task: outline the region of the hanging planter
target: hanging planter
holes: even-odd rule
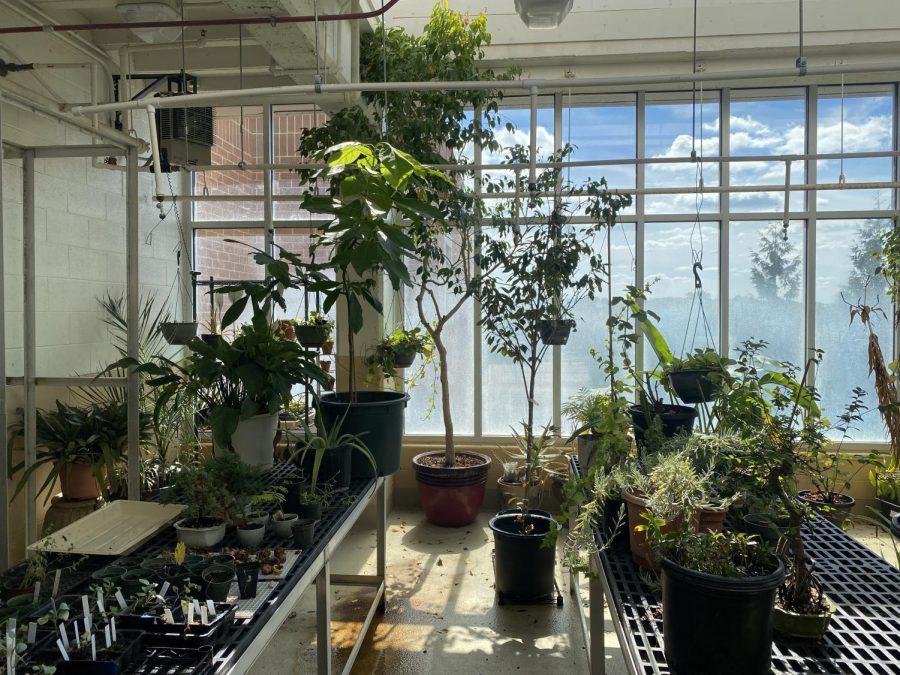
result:
[[[560,320],[542,320],[540,323],[540,336],[543,343],[549,345],[563,345],[567,344],[571,331],[575,329],[576,325],[575,321],[571,319],[562,319]]]
[[[639,447],[643,446],[645,433],[649,430],[655,419],[660,421],[662,434],[667,438],[671,438],[680,433],[691,433],[697,416],[697,410],[692,407],[669,404],[657,403],[653,405],[642,405],[636,404],[629,407],[635,439]]]
[[[695,404],[705,402],[710,402],[716,399],[720,385],[711,378],[716,371],[709,369],[689,369],[669,372],[668,377],[669,384],[679,399],[686,404]]]
[[[159,331],[168,344],[175,345],[185,345],[195,338],[197,333],[198,324],[195,322],[161,322],[159,325]]]

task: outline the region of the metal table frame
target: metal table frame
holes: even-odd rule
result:
[[[368,610],[359,635],[351,651],[342,673],[349,674],[377,611],[383,611],[385,606],[386,509],[385,478],[378,477],[365,496],[360,500],[322,550],[309,565],[298,582],[289,593],[279,600],[279,605],[238,658],[225,672],[229,675],[237,675],[251,671],[256,660],[284,623],[304,592],[314,583],[316,591],[317,636],[317,674],[322,675],[332,675],[331,623],[331,584],[337,585],[367,587],[375,589],[375,595]],[[376,575],[354,575],[330,574],[330,563],[336,551],[374,498],[376,499]]]

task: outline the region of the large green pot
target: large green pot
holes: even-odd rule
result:
[[[362,442],[369,448],[377,463],[379,475],[391,475],[400,468],[400,459],[405,419],[405,409],[410,396],[406,393],[389,391],[366,391],[357,393],[357,401],[349,404],[349,394],[345,392],[338,393],[330,392],[321,396],[319,403],[324,423],[329,429],[346,415],[341,426],[341,433],[360,434]],[[353,452],[352,475],[354,479],[374,476],[372,466],[362,453]]]

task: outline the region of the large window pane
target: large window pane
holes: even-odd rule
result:
[[[528,100],[522,98],[506,97],[500,109],[501,124],[495,130],[495,137],[500,146],[498,151],[482,150],[482,164],[500,164],[507,160],[508,151],[515,146],[522,146],[528,151],[530,147],[530,128],[531,112]],[[554,115],[551,97],[540,97],[537,112],[537,154],[539,161],[545,161],[554,152]],[[483,171],[483,181],[511,180],[514,176],[514,171],[489,171]],[[521,175],[527,178],[528,172],[528,163],[522,165]],[[506,128],[507,123],[512,128]]]
[[[298,157],[298,147],[300,134],[305,129],[321,126],[326,120],[325,112],[308,105],[279,106],[273,110],[273,152],[274,162],[280,164],[296,164],[308,160]],[[273,175],[273,194],[277,196],[291,195],[299,197],[302,193],[298,175],[294,170],[274,170]],[[308,220],[309,214],[299,209],[299,201],[275,201],[273,205],[273,213],[275,220]]]
[[[244,107],[243,112],[237,107],[214,109],[214,142],[211,155],[211,164],[236,165],[242,161],[250,165],[263,163],[263,128],[262,109],[258,107]],[[263,195],[263,175],[261,171],[216,170],[194,173],[194,195],[222,196]],[[194,203],[194,219],[198,221],[226,221],[259,220],[263,218],[263,201],[211,201]]]
[[[787,90],[732,92],[730,123],[730,154],[739,157],[790,154],[801,154],[805,152],[806,107],[803,90]],[[748,161],[730,163],[730,183],[735,186],[780,185],[785,183],[785,162]],[[732,192],[730,198],[730,211],[737,212],[784,211],[784,192]],[[805,162],[791,162],[791,184],[805,183]],[[800,211],[804,209],[805,193],[793,192],[790,199],[791,211]]]
[[[881,418],[877,410],[878,400],[874,390],[873,379],[869,374],[867,357],[868,331],[857,321],[849,325],[849,304],[865,300],[870,303],[886,299],[882,278],[873,274],[874,263],[867,251],[879,248],[878,235],[890,227],[890,220],[818,220],[816,230],[816,345],[825,351],[824,359],[817,372],[816,382],[827,415],[834,424],[849,400],[855,387],[862,387],[867,391],[866,404],[870,409],[851,436],[855,440],[884,440],[885,434]],[[888,356],[892,347],[892,333],[890,321],[878,316],[873,316],[883,352]],[[890,309],[886,308],[887,317],[891,316]]]
[[[729,317],[729,334],[732,356],[742,342],[751,338],[766,341],[769,345],[765,353],[770,357],[800,365],[805,361],[804,344],[804,225],[803,221],[792,221],[786,233],[780,221],[752,221],[748,222],[732,222],[730,230]]]
[[[636,158],[636,111],[635,96],[613,97],[585,96],[563,97],[562,142],[573,146],[571,161],[585,161]],[[635,187],[636,169],[635,165],[600,165],[587,167],[572,167],[565,170],[564,177],[576,185],[583,183],[589,179],[598,180],[602,177],[606,179],[610,189],[631,189]],[[634,213],[633,205],[622,213]]]
[[[673,354],[680,357],[698,348],[718,348],[718,329],[719,241],[718,222],[647,223],[645,233],[645,279],[654,282],[646,307],[660,316],[659,327]],[[658,363],[655,353],[645,345],[645,367],[652,370]],[[701,282],[701,289],[696,289],[694,265],[698,261],[702,267],[695,271]]]
[[[603,388],[609,386],[608,380],[591,354],[591,349],[596,349],[607,355],[607,341],[606,322],[609,315],[606,287],[595,300],[583,299],[574,310],[577,329],[570,334],[568,344],[561,348],[561,397],[563,402],[582,388]],[[634,284],[634,225],[629,223],[620,224],[613,228],[611,246],[612,251],[611,282],[613,296],[625,294],[625,286]],[[570,433],[574,428],[570,420],[562,419],[563,434]],[[606,259],[606,236],[597,242],[597,248]],[[614,345],[614,354],[618,353],[619,345]]]
[[[645,110],[645,155],[649,158],[689,158],[693,149],[705,156],[719,155],[719,101],[710,97],[701,105],[699,95],[696,111],[691,102],[662,100],[647,104]],[[719,199],[717,194],[668,194],[664,195],[647,195],[645,202],[646,213],[671,213],[714,212],[718,210]],[[650,164],[645,165],[645,183],[647,188],[694,187],[699,183],[701,165],[689,162]],[[719,185],[719,166],[713,163],[702,163],[703,184],[710,187]]]
[[[819,90],[817,139],[819,153],[890,151],[893,146],[893,98],[888,87],[847,87],[842,100],[840,88],[823,88]],[[838,183],[842,171],[847,183],[892,181],[892,157],[837,160],[818,161],[818,183]],[[830,190],[817,192],[817,205],[819,210],[886,209],[892,206],[891,189],[876,190]]]

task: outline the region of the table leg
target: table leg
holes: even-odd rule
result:
[[[385,590],[379,602],[379,611],[384,612],[386,604],[386,554],[387,512],[385,480],[381,479],[380,484],[377,490],[377,513],[376,517],[377,523],[377,549],[376,574],[385,585]]]
[[[590,627],[590,667],[591,675],[605,675],[605,630],[604,607],[604,594],[599,575],[603,573],[596,556],[591,556],[591,577],[589,581]]]
[[[317,675],[331,675],[332,669],[331,628],[331,600],[330,563],[326,560],[321,571],[315,580],[316,592],[317,640]]]

